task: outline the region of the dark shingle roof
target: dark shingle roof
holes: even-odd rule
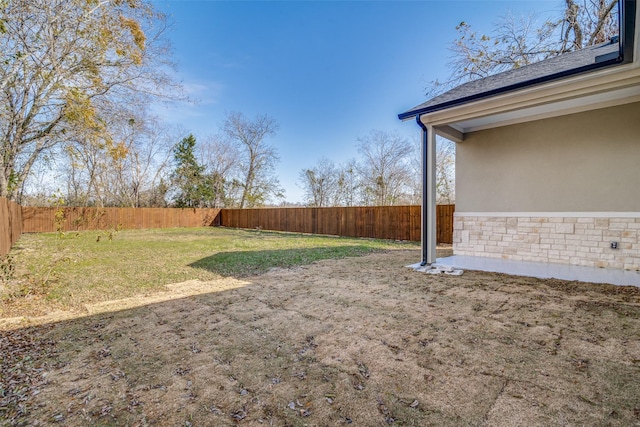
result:
[[[603,43],[572,52],[564,54],[536,63],[463,84],[431,99],[399,115],[400,119],[410,118],[420,114],[436,111],[463,104],[480,99],[549,81],[591,70],[595,67],[611,65],[619,61],[619,43]],[[602,56],[604,60],[595,60]]]

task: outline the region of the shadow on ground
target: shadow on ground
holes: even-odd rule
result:
[[[8,424],[85,426],[90,425],[139,426],[263,425],[286,426],[321,425],[448,425],[601,425],[624,426],[640,424],[640,289],[469,272],[459,277],[424,275],[402,267],[415,262],[420,252],[413,249],[320,263],[291,270],[278,270],[247,279],[241,286],[124,310],[83,317],[54,324],[1,331],[4,395],[0,404]]]
[[[362,245],[346,245],[346,246],[303,248],[275,250],[240,251],[221,252],[201,259],[188,266],[202,269],[226,276],[232,274],[243,277],[263,273],[273,268],[287,268],[302,265],[307,265],[321,260],[360,256],[375,252],[370,246]]]

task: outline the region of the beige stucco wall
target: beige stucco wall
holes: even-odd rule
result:
[[[620,106],[469,133],[456,148],[456,212],[640,212],[640,102]]]

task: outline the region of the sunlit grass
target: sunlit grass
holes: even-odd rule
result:
[[[126,230],[112,234],[96,231],[66,234],[62,237],[55,233],[25,234],[17,243],[11,253],[15,261],[17,277],[2,290],[3,315],[18,311],[45,311],[54,308],[70,309],[79,307],[83,304],[150,293],[163,289],[164,285],[192,279],[211,280],[226,276],[239,277],[263,273],[274,267],[285,268],[308,264],[320,260],[359,256],[373,252],[403,248],[415,248],[417,244],[368,239],[360,239],[220,228],[177,228],[152,230]]]

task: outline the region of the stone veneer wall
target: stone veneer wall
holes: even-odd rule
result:
[[[546,213],[517,214],[505,213],[469,213],[455,212],[453,246],[455,255],[469,255],[528,261],[532,261],[629,270],[640,270],[640,214],[625,214],[589,213],[572,214]],[[611,249],[611,241],[618,241],[618,249]]]

